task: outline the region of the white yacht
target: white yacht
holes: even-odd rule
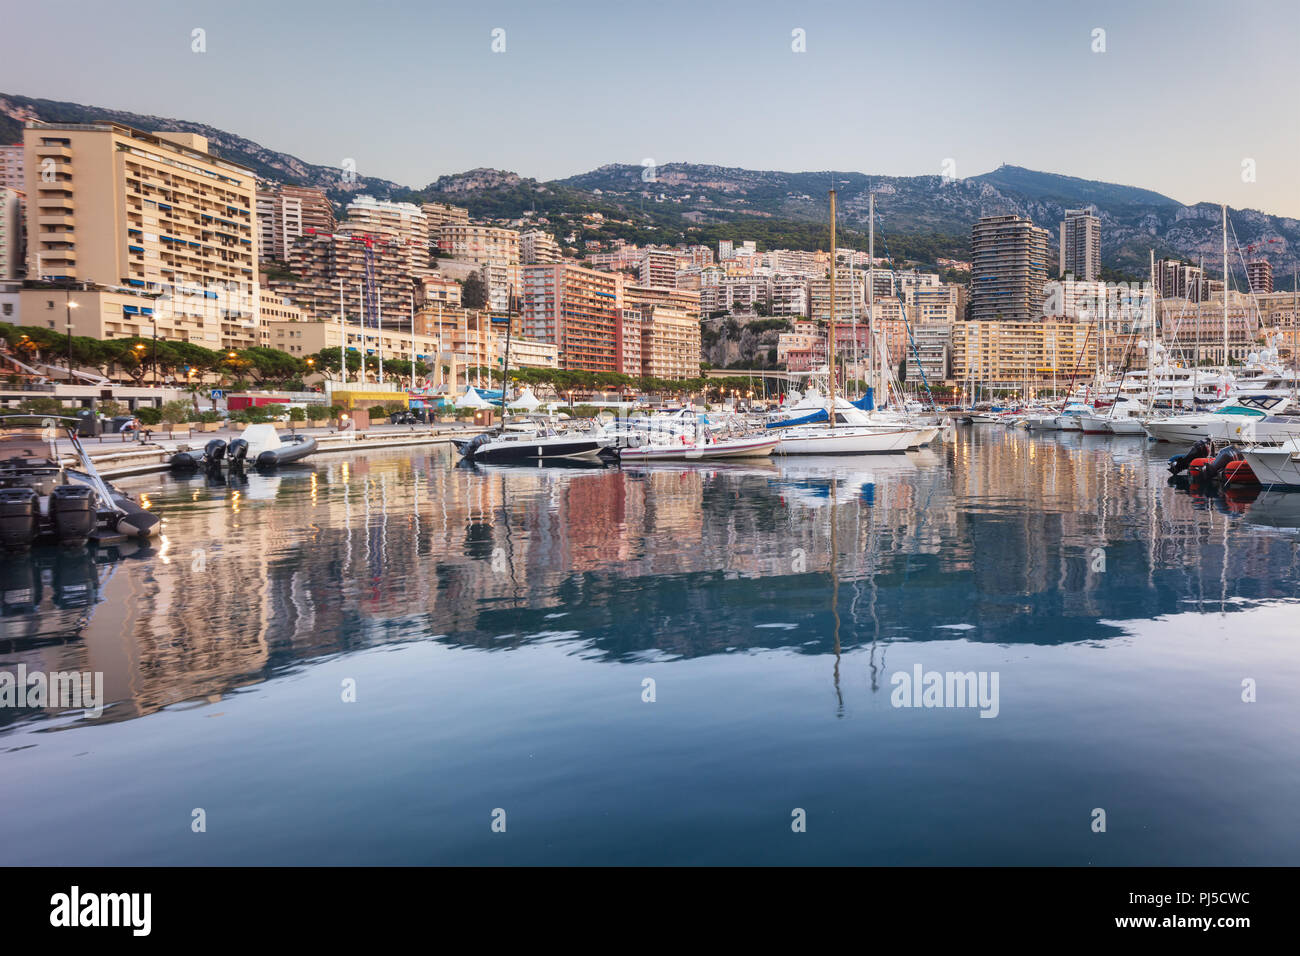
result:
[[[1144,420],[1143,425],[1147,434],[1156,441],[1185,443],[1207,438],[1220,441],[1248,442],[1255,433],[1257,424],[1270,415],[1283,411],[1287,403],[1286,398],[1269,396],[1262,398],[1240,398],[1227,400],[1211,413],[1182,415]]]

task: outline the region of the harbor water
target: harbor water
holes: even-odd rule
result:
[[[163,537],[146,550],[51,550],[4,557],[0,670],[101,674],[103,713],[50,706],[0,707],[0,864],[695,864],[1294,865],[1300,862],[1300,496],[1270,492],[1206,498],[1168,484],[1165,457],[1181,450],[1131,439],[978,427],[959,429],[953,442],[905,455],[615,467],[460,466],[445,446],[317,457],[303,466],[233,484],[147,475],[120,483],[164,515]]]

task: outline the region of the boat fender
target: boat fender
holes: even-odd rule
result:
[[[199,466],[199,459],[194,455],[186,450],[173,455],[169,461],[170,468],[175,471],[184,472],[192,472],[197,470]]]
[[[260,453],[257,457],[255,463],[256,468],[260,470],[273,470],[278,466],[279,460],[275,452],[270,450],[267,450]]]
[[[146,510],[130,498],[120,495],[115,495],[115,504],[125,512],[118,515],[115,530],[130,537],[141,538],[148,538],[156,531],[161,519],[158,516]]]

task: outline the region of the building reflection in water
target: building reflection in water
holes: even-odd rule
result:
[[[429,639],[495,653],[538,640],[567,641],[576,655],[607,661],[667,659],[776,647],[831,656],[837,694],[842,653],[864,648],[873,690],[879,688],[890,643],[962,639],[1006,643],[1103,642],[1121,633],[1115,623],[1191,610],[1229,612],[1248,602],[1295,598],[1297,577],[1298,506],[1264,497],[1258,522],[1248,506],[1204,501],[1168,486],[1161,452],[1132,441],[1043,436],[995,428],[959,431],[954,443],[905,456],[792,460],[711,466],[493,468],[457,465],[446,448],[386,452],[220,485],[152,477],[133,480],[166,515],[167,549],[103,564],[62,555],[46,566],[28,557],[10,557],[4,567],[6,600],[0,666],[103,672],[110,708],[102,719],[124,719],[189,700],[214,699],[316,658],[386,643]],[[81,607],[60,607],[52,584],[77,578],[94,579]],[[33,605],[21,607],[32,580],[43,585]]]

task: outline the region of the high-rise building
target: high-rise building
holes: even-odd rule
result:
[[[1079,280],[1090,281],[1100,278],[1100,220],[1091,208],[1065,211],[1065,218],[1060,227],[1060,272],[1061,276],[1072,275]]]
[[[257,343],[257,262],[256,177],[249,169],[209,154],[206,139],[195,134],[168,132],[148,133],[115,123],[65,124],[29,122],[24,131],[24,164],[31,186],[27,199],[27,275],[141,289],[161,296],[148,325],[159,324],[159,335],[219,348],[235,342]],[[137,334],[139,310],[106,327],[109,333]]]
[[[1206,301],[1210,291],[1203,268],[1176,260],[1162,259],[1156,262],[1156,289],[1161,298],[1182,298],[1194,301]]]
[[[24,148],[22,144],[0,147],[0,188],[7,188],[22,192],[26,189],[24,170]]]
[[[1247,273],[1250,292],[1257,294],[1266,294],[1273,292],[1273,275],[1271,263],[1264,259],[1257,259],[1247,262]]]
[[[561,369],[618,372],[622,364],[623,305],[621,299],[622,277],[616,273],[603,272],[563,263],[523,266],[522,329],[524,335],[535,340],[557,344]]]
[[[520,256],[522,265],[558,263],[562,258],[558,244],[552,235],[541,230],[533,230],[520,234]]]
[[[681,310],[662,305],[642,307],[641,339],[642,375],[664,379],[689,379],[698,377],[700,373],[701,331],[698,319]]]
[[[23,255],[22,212],[22,192],[0,185],[0,280],[12,280],[21,277],[24,259]]]
[[[421,208],[425,215],[431,231],[435,236],[442,225],[449,223],[462,223],[467,224],[469,220],[468,210],[464,208],[442,203],[424,203]]]
[[[1042,294],[1047,275],[1049,232],[1034,225],[1029,219],[1013,215],[980,218],[972,227],[972,277],[970,299],[971,319],[978,321],[1032,321],[1041,317]]]
[[[259,188],[257,195],[257,208],[259,235],[259,253],[262,260],[274,259],[284,262],[288,261],[293,243],[309,229],[319,233],[333,233],[337,226],[332,204],[322,190],[310,187],[284,185],[272,183]]]
[[[366,325],[376,326],[381,315],[389,322],[408,318],[413,298],[420,291],[409,270],[410,250],[396,236],[361,233],[321,233],[309,231],[293,243],[288,264],[298,281],[272,283],[273,290],[289,298],[305,314],[314,318],[338,319],[341,293],[344,313],[350,321],[358,321],[363,312]]]
[[[645,249],[640,266],[640,285],[645,286],[667,288],[676,287],[677,253],[671,250]]]
[[[397,203],[380,200],[368,195],[361,195],[346,206],[346,221],[341,228],[345,231],[360,232],[370,235],[385,235],[393,238],[407,250],[410,275],[416,277],[429,274],[429,252],[430,242],[427,218],[421,208],[411,203]]]

